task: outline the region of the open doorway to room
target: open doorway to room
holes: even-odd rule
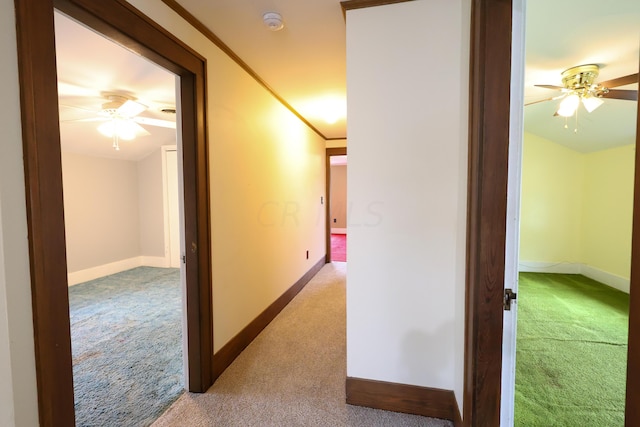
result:
[[[619,19],[620,15],[595,14],[587,8],[567,19],[555,19],[575,7],[577,3],[567,2],[553,19],[548,16],[549,2],[526,2],[526,35],[524,136],[522,146],[519,227],[519,241],[514,423],[518,426],[549,425],[549,419],[560,425],[593,425],[622,426],[625,422],[628,328],[636,131],[639,45],[636,32],[628,38],[624,33],[637,31],[640,7],[627,1],[616,2],[616,8],[630,18]],[[579,34],[597,21],[599,45],[576,46],[570,34]],[[613,45],[621,49],[613,58],[609,54]],[[575,98],[576,102],[570,109],[568,103]],[[556,54],[549,54],[552,44]]]
[[[326,262],[328,263],[333,261],[346,262],[347,228],[348,217],[347,186],[347,147],[340,147],[338,148],[327,148],[325,169],[326,177],[326,235]]]
[[[75,415],[77,425],[146,425],[152,423],[185,389],[183,362],[184,276],[181,272],[180,251],[181,230],[180,211],[181,190],[179,184],[176,123],[176,76],[142,57],[131,52],[60,13],[55,13],[55,26],[67,264],[69,288],[69,310],[72,344]]]
[[[137,55],[147,58],[179,77],[177,114],[178,144],[182,168],[178,176],[182,183],[183,199],[184,236],[189,248],[183,252],[184,296],[185,331],[184,384],[190,392],[203,392],[213,383],[213,343],[212,330],[209,192],[206,137],[204,83],[205,64],[203,59],[145,18],[139,11],[125,3],[114,0],[95,2],[88,0],[37,2],[30,0],[16,0],[20,86],[24,129],[24,150],[32,290],[36,371],[37,377],[40,424],[44,426],[75,425],[75,419],[67,269],[59,114],[56,75],[56,56],[54,26],[54,8],[121,45]],[[151,369],[162,369],[156,365]]]
[[[329,198],[331,227],[330,231],[331,235],[331,261],[347,262],[347,166],[347,155],[342,156],[330,156],[330,179]]]

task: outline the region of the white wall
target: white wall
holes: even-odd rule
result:
[[[165,257],[165,223],[164,200],[165,196],[163,183],[162,150],[159,149],[137,162],[139,213],[139,239],[140,255],[147,257]]]
[[[348,192],[352,210],[348,225],[350,240],[348,249],[349,265],[347,293],[347,375],[354,377],[454,390],[461,407],[463,386],[464,310],[466,227],[467,132],[470,1],[425,0],[347,11],[347,64],[349,157]]]
[[[131,161],[93,157],[63,151],[62,163],[64,194],[65,224],[67,251],[67,264],[69,273],[140,256],[140,238],[138,192],[138,172],[136,162]]]
[[[0,107],[0,125],[3,135],[0,145],[0,426],[37,426],[38,422],[33,334],[25,200],[24,173],[23,169],[16,45],[14,5],[12,0],[0,0],[0,54],[2,58],[0,62],[0,97],[3,101]]]

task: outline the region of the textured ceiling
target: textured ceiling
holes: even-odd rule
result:
[[[179,0],[180,4],[197,18],[226,44],[278,94],[328,138],[346,138],[346,116],[332,124],[327,122],[323,109],[343,116],[346,106],[345,23],[338,0]],[[532,0],[527,2],[525,102],[548,98],[558,93],[547,89],[535,88],[534,84],[561,85],[561,71],[575,65],[594,63],[601,65],[600,81],[638,72],[640,29],[640,0],[615,0],[604,3],[596,0]],[[92,114],[69,106],[97,111],[103,101],[100,92],[118,90],[130,93],[150,107],[143,115],[166,119],[157,109],[174,103],[174,77],[143,59],[109,43],[101,37],[58,16],[56,20],[59,78],[63,83],[60,92],[63,143],[75,151],[87,150],[98,145],[99,155],[114,156],[113,152],[94,142],[103,136],[95,136],[95,123],[66,121]],[[575,121],[571,119],[566,130],[564,118],[553,117],[559,100],[541,103],[525,107],[525,130],[581,151],[586,152],[634,143],[637,102],[606,99],[604,106],[589,114],[582,108],[578,118],[578,133],[573,132]],[[157,136],[140,138],[132,147],[131,159],[144,156],[145,148],[155,143],[168,144],[176,138],[172,130],[147,128]],[[268,32],[262,21],[262,14],[269,11],[282,13],[285,26],[280,32]]]

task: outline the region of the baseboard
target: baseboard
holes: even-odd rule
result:
[[[345,228],[331,228],[331,234],[347,234],[347,229]]]
[[[68,274],[68,285],[71,286],[81,283],[124,271],[141,266],[141,257],[133,257],[131,258],[122,260],[97,266],[69,273]]]
[[[567,274],[580,274],[626,293],[630,293],[630,279],[619,276],[596,268],[585,264],[562,262],[557,263],[551,262],[539,262],[521,261],[519,264],[519,272],[526,272],[554,273]]]
[[[581,270],[582,264],[578,263],[560,262],[543,262],[523,261],[519,261],[519,272],[532,272],[549,273],[572,274],[580,274]]]
[[[461,418],[453,391],[410,385],[347,377],[346,382],[346,400],[348,404],[411,414],[454,421],[460,420],[455,426],[461,425]]]
[[[628,294],[630,293],[630,280],[602,270],[596,268],[588,265],[583,264],[582,267],[581,274],[592,279],[619,290]]]
[[[304,287],[318,272],[325,264],[325,256],[320,260],[286,291],[241,331],[219,350],[213,355],[213,375],[214,381],[226,370],[237,357],[258,335],[280,312]]]
[[[170,261],[167,257],[163,257],[141,256],[141,266],[155,267],[162,268],[170,268]]]

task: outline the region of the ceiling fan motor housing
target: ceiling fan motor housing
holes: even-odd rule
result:
[[[588,92],[592,96],[596,96],[600,97],[607,90],[594,83],[599,74],[599,69],[598,65],[592,64],[587,64],[570,68],[562,72],[562,82],[565,88],[571,91],[575,91],[582,92],[585,96]]]

